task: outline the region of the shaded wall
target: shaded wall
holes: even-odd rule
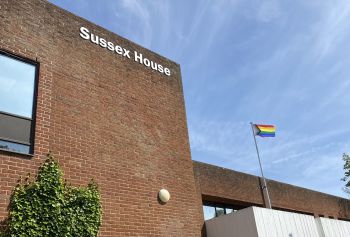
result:
[[[253,205],[262,206],[264,202],[260,187],[259,178],[255,176],[227,169],[199,162],[193,161],[197,185],[199,185],[200,192],[204,201],[208,201],[235,205],[244,207]],[[322,193],[299,187],[271,180],[267,181],[273,208],[277,209],[294,211],[302,213],[331,217],[350,220],[350,201],[342,198]]]

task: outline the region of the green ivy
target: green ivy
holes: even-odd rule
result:
[[[58,164],[51,154],[48,154],[48,158],[40,168],[34,182],[30,182],[30,177],[18,184],[13,193],[9,208],[10,212],[6,230],[0,236],[9,237],[55,237],[97,237],[102,217],[102,210],[98,188],[94,181],[90,182],[87,187],[74,187],[65,183],[63,179],[63,173]]]

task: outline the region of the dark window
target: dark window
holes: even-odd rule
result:
[[[220,207],[215,207],[216,215],[216,217],[218,217],[222,215],[225,215],[226,214],[225,209],[226,208]]]
[[[29,154],[33,154],[33,140],[34,121],[35,108],[36,80],[38,73],[38,64],[32,61],[17,57],[0,51],[0,149],[9,151]]]
[[[211,219],[215,217],[220,217],[218,216],[229,214],[236,211],[237,209],[241,209],[244,207],[237,208],[239,207],[234,207],[230,205],[221,204],[217,203],[205,203],[203,206],[204,219],[207,220]]]

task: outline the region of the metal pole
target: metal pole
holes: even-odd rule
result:
[[[266,180],[264,176],[261,162],[258,148],[253,126],[254,126],[252,122],[250,122],[252,130],[254,140],[257,153],[258,160],[259,162],[260,170],[263,181],[263,185],[262,189],[264,194],[264,189],[266,189],[266,194],[268,203],[267,204],[267,208],[271,209],[271,202],[269,194],[267,185]]]

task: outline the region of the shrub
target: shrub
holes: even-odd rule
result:
[[[48,158],[40,168],[36,177],[35,181],[31,182],[29,177],[23,182],[22,180],[14,190],[9,207],[10,211],[6,231],[0,236],[23,237],[41,237],[45,236],[70,237],[93,237],[97,236],[102,217],[102,210],[100,202],[100,195],[96,184],[92,180],[87,187],[74,187],[66,184],[63,179],[63,173],[60,168],[58,163],[51,154],[48,154]]]

